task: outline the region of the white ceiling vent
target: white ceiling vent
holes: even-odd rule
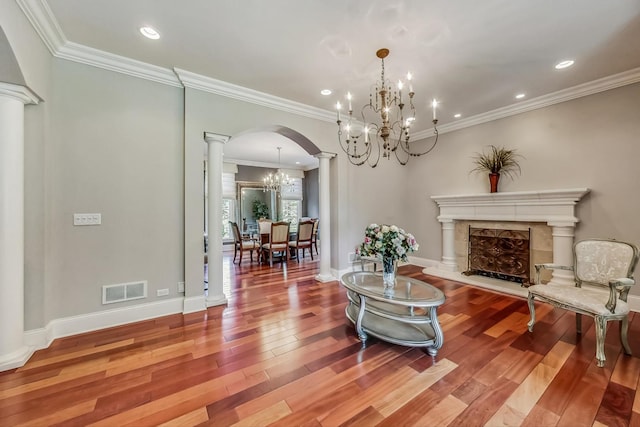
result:
[[[102,304],[107,304],[138,299],[147,298],[147,281],[140,281],[138,282],[133,282],[120,284],[106,285],[102,286]]]

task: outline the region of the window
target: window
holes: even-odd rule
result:
[[[223,240],[233,239],[233,235],[229,221],[235,222],[234,208],[235,200],[233,199],[223,198],[222,203],[222,222],[223,236]]]
[[[282,199],[281,202],[282,221],[290,222],[290,232],[296,232],[298,228],[298,219],[300,218],[302,205],[301,200],[293,200]]]
[[[303,198],[302,179],[295,177],[291,179],[293,186],[292,191],[285,191],[281,193],[280,209],[281,215],[281,220],[290,222],[290,232],[297,232],[298,228],[298,221],[302,213],[302,202]]]

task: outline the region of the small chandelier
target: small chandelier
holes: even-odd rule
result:
[[[278,153],[278,170],[274,173],[270,173],[263,178],[263,191],[265,192],[269,191],[280,192],[289,191],[293,191],[293,183],[287,174],[281,171],[280,166],[280,151],[282,147],[277,147]]]
[[[390,50],[383,48],[376,51],[376,56],[381,59],[381,80],[375,83],[375,96],[369,93],[369,102],[363,106],[361,111],[362,119],[361,123],[356,122],[353,117],[351,92],[347,92],[348,108],[348,115],[347,122],[343,125],[340,111],[342,107],[339,101],[336,105],[337,113],[338,136],[341,147],[348,156],[350,163],[358,166],[367,163],[372,167],[377,167],[380,157],[389,159],[393,154],[401,165],[406,165],[410,157],[418,157],[428,153],[436,146],[438,139],[436,108],[438,104],[436,100],[432,100],[433,116],[433,124],[435,139],[431,145],[426,149],[415,151],[411,144],[410,128],[415,120],[416,111],[413,102],[414,93],[410,73],[407,74],[408,94],[408,100],[403,97],[404,82],[398,81],[396,90],[392,91],[391,82],[385,79],[384,59],[388,56]],[[376,124],[374,120],[379,113],[381,124]],[[408,110],[405,117],[405,106]]]

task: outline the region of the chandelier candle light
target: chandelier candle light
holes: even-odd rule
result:
[[[293,183],[287,174],[281,171],[280,166],[280,152],[282,147],[277,147],[278,151],[278,170],[274,173],[270,173],[263,178],[263,192],[272,191],[278,192],[289,191],[293,191]]]
[[[360,166],[366,163],[373,167],[377,167],[380,157],[389,159],[393,153],[401,165],[406,165],[410,157],[417,157],[429,153],[435,146],[438,140],[437,119],[436,110],[438,103],[434,98],[431,104],[433,111],[433,126],[435,139],[428,149],[421,151],[414,151],[410,145],[410,129],[416,118],[416,111],[413,103],[414,93],[411,73],[407,73],[408,97],[408,105],[403,98],[403,91],[405,84],[402,80],[398,81],[396,90],[392,91],[391,82],[385,78],[384,59],[389,55],[389,50],[384,48],[377,51],[376,55],[381,61],[381,80],[375,84],[375,96],[369,93],[369,102],[363,106],[361,112],[362,122],[357,122],[353,117],[352,103],[353,97],[349,91],[346,96],[348,111],[348,116],[344,125],[341,119],[341,112],[342,106],[340,102],[336,103],[338,132],[338,136],[341,147],[348,156],[350,163]],[[374,120],[378,114],[381,121],[378,125]],[[406,119],[405,117],[405,105],[408,110]]]

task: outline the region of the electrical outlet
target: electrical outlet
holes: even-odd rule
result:
[[[178,282],[178,292],[180,293],[184,293],[185,291],[185,282]]]
[[[79,214],[77,213],[73,215],[74,226],[98,225],[102,224],[101,223],[101,213],[81,213]]]
[[[165,296],[169,295],[169,289],[158,289],[157,292],[157,296]]]

